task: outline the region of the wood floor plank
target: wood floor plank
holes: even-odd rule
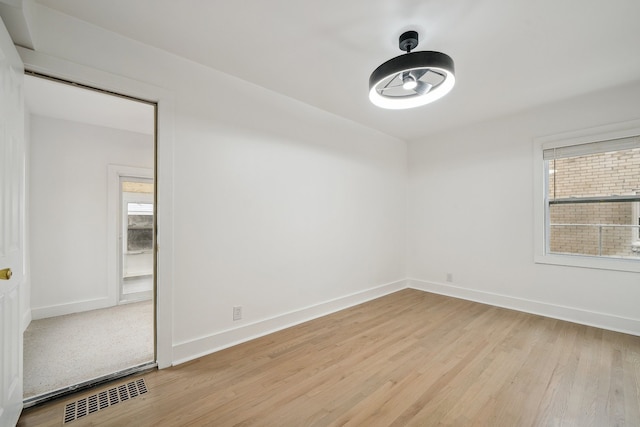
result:
[[[149,393],[74,421],[70,426],[369,426],[489,425],[494,426],[589,426],[640,425],[640,337],[632,336],[414,290],[404,290],[168,369],[144,374]],[[18,423],[20,427],[61,425],[64,404],[109,386],[26,410]]]

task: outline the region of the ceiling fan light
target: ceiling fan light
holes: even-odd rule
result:
[[[403,78],[403,86],[402,84],[403,89],[407,90],[411,90],[415,89],[418,85],[418,83],[414,77],[410,75],[409,75]]]

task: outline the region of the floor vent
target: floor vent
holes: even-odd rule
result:
[[[63,424],[69,423],[76,420],[124,401],[131,399],[148,392],[144,379],[141,378],[134,381],[124,383],[112,388],[104,390],[66,405],[64,411],[63,420]]]

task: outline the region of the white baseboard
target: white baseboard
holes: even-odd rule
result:
[[[33,320],[41,319],[75,313],[109,307],[114,305],[112,300],[108,297],[104,297],[91,300],[81,301],[57,305],[32,308],[31,313]]]
[[[406,288],[407,284],[406,280],[400,280],[353,294],[280,315],[257,322],[196,339],[177,344],[173,346],[174,365],[180,364],[215,352],[274,332],[360,304]]]
[[[625,318],[613,315],[542,302],[464,288],[448,284],[412,279],[407,279],[407,287],[428,292],[439,294],[486,304],[520,311],[571,322],[629,334],[640,336],[640,319]]]

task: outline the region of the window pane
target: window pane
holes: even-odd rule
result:
[[[128,212],[127,237],[127,251],[151,250],[153,247],[153,204],[141,203],[127,203]]]
[[[573,197],[588,197],[637,194],[640,190],[640,148],[557,159],[548,161],[549,175],[549,200]]]
[[[147,182],[123,181],[122,184],[122,192],[139,193],[145,193],[152,194],[154,190],[154,184]]]
[[[638,227],[631,227],[638,225],[634,219],[634,205],[638,202],[605,203],[584,203],[549,205],[550,226],[549,233],[549,252],[554,253],[561,253],[615,257],[621,258],[638,257]]]

